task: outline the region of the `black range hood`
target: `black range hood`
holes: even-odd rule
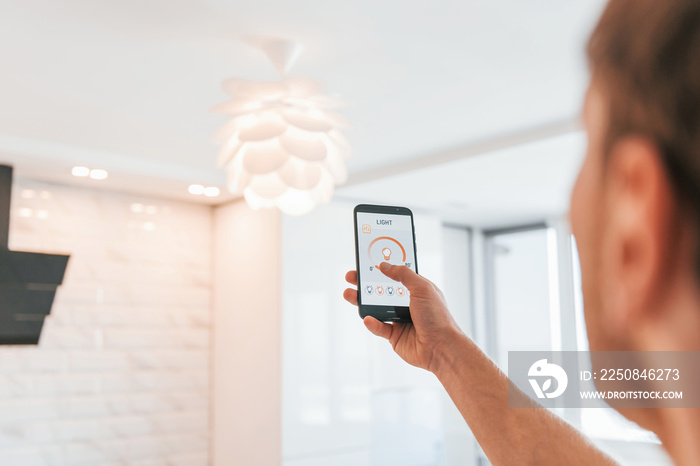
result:
[[[12,184],[12,167],[0,165],[0,345],[34,344],[38,343],[45,317],[50,313],[57,287],[62,283],[69,256],[26,252],[10,251],[8,245],[11,194]]]

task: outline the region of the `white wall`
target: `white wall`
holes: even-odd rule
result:
[[[214,404],[213,417],[213,464],[217,466],[245,465],[268,466],[279,465],[281,461],[281,337],[280,288],[280,213],[272,210],[254,211],[241,201],[215,208],[214,262],[214,328],[213,381]]]
[[[354,205],[334,202],[320,207],[302,217],[284,217],[282,243],[283,265],[283,446],[284,464],[288,466],[345,465],[361,466],[368,463],[369,454],[371,410],[370,393],[370,336],[364,328],[355,308],[343,300],[342,293],[346,286],[344,274],[355,267],[352,210]]]
[[[284,217],[283,224],[283,463],[287,466],[444,465],[445,452],[444,391],[432,375],[405,363],[393,352],[388,342],[373,336],[365,329],[355,307],[343,301],[342,293],[346,286],[344,274],[355,267],[352,211],[355,204],[335,201],[299,218]],[[419,271],[439,285],[443,285],[443,228],[438,218],[418,213],[415,218]],[[469,436],[465,426],[461,432]]]
[[[473,273],[471,261],[472,255],[471,247],[472,243],[471,232],[465,228],[447,226],[442,229],[444,282],[442,289],[451,312],[457,323],[464,332],[472,338],[475,338],[474,332]],[[445,458],[444,465],[449,466],[469,466],[476,465],[477,451],[476,441],[461,414],[447,393],[443,391],[442,398],[443,424],[445,440]]]
[[[59,288],[51,315],[47,318],[39,345],[0,347],[0,465],[152,464],[203,465],[208,463],[210,389],[211,208],[94,190],[71,188],[16,179],[13,191],[10,248],[16,250],[71,253],[64,284]]]

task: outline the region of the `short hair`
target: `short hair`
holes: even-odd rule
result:
[[[656,144],[677,200],[695,226],[700,225],[700,0],[610,0],[588,42],[587,55],[595,86],[601,90],[607,102],[607,132],[604,137],[604,149],[607,154],[616,141],[627,135],[638,134],[647,137]],[[700,247],[696,248],[696,267],[700,275]]]

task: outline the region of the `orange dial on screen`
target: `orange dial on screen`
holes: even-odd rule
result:
[[[396,244],[400,248],[402,255],[402,262],[406,262],[406,252],[402,244],[394,238],[386,236],[382,236],[376,238],[372,241],[370,243],[367,251],[370,261],[372,261],[371,252],[372,246],[377,242],[381,240],[387,240],[392,242]],[[389,261],[392,254],[392,250],[388,247],[384,247],[381,252],[383,256],[384,260]]]

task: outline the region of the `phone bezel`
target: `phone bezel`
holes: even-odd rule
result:
[[[355,207],[353,211],[355,245],[356,267],[358,282],[357,298],[358,302],[358,310],[360,317],[372,316],[381,321],[410,323],[412,322],[408,306],[362,305],[362,295],[360,291],[361,276],[359,254],[358,230],[357,213],[359,212],[401,215],[406,215],[410,217],[412,232],[415,269],[418,273],[416,240],[414,223],[412,211],[405,207],[364,204],[360,204]]]

